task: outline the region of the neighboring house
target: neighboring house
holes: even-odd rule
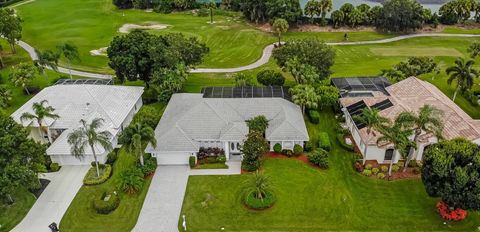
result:
[[[156,157],[159,165],[173,165],[188,164],[189,156],[197,154],[200,147],[216,147],[224,149],[227,159],[240,159],[242,145],[249,131],[245,121],[256,116],[263,115],[270,121],[264,137],[270,142],[270,150],[277,143],[282,144],[283,149],[292,149],[295,144],[303,145],[309,138],[300,107],[285,99],[285,90],[266,87],[257,87],[245,89],[239,88],[228,88],[216,87],[215,91],[211,92],[211,88],[204,89],[202,94],[174,94],[171,99],[155,131],[157,142],[156,149],[149,145],[145,151]]]
[[[381,134],[375,131],[367,136],[367,128],[361,123],[355,121],[353,116],[361,114],[363,108],[367,107],[372,108],[376,108],[380,110],[380,115],[393,121],[398,114],[407,111],[418,113],[419,109],[426,104],[434,106],[443,111],[442,121],[444,125],[444,129],[442,133],[445,139],[452,139],[458,137],[462,137],[470,140],[480,145],[480,120],[474,120],[450,99],[433,85],[415,77],[411,77],[392,85],[386,84],[384,88],[377,86],[377,89],[371,89],[368,95],[358,96],[352,96],[346,95],[339,100],[346,119],[346,125],[351,132],[355,142],[361,152],[366,158],[366,160],[375,160],[379,163],[397,162],[401,158],[398,151],[394,151],[391,144],[377,144],[377,140]],[[438,138],[434,135],[423,132],[420,136],[420,147],[418,147],[415,159],[422,160],[424,148],[429,145],[437,142]],[[350,86],[349,88],[354,90],[365,88],[357,86],[355,87]],[[331,82],[337,82],[337,87],[341,85],[335,79]],[[365,150],[365,146],[368,146],[367,150],[367,154],[363,154]],[[357,83],[355,80],[350,83]]]
[[[141,107],[143,103],[141,97],[143,91],[143,87],[134,87],[107,85],[77,84],[72,84],[68,85],[56,85],[45,88],[12,114],[13,119],[22,125],[31,127],[30,137],[38,141],[49,144],[47,151],[53,162],[57,162],[61,165],[80,165],[89,164],[93,159],[93,155],[90,149],[85,150],[85,158],[79,159],[71,155],[71,145],[67,142],[68,134],[80,126],[79,120],[84,119],[88,122],[96,118],[101,118],[105,120],[104,125],[100,130],[107,130],[111,132],[113,136],[111,141],[114,148],[117,146],[117,137],[122,130],[127,127],[136,113]],[[33,103],[42,101],[47,100],[49,105],[55,109],[54,113],[60,116],[57,120],[53,120],[47,117],[42,124],[48,128],[46,135],[42,136],[38,123],[30,120],[26,121],[20,120],[21,115],[25,112],[34,113],[32,109]],[[107,157],[107,152],[100,146],[96,146],[96,153],[100,162],[104,163]]]

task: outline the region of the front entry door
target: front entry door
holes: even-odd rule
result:
[[[236,142],[230,142],[230,153],[240,153],[240,143]]]

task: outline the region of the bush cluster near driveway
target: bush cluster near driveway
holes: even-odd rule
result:
[[[111,176],[111,172],[112,170],[111,165],[107,164],[106,165],[100,164],[99,165],[100,176],[97,177],[96,169],[95,164],[96,163],[92,162],[92,166],[89,170],[85,176],[83,181],[85,185],[97,185],[105,182]]]
[[[275,183],[275,191],[277,200],[274,207],[264,212],[251,212],[244,207],[237,195],[240,187],[236,187],[251,175],[223,176],[190,176],[181,214],[185,214],[189,227],[189,231],[215,231],[223,227],[228,231],[272,231],[276,230],[291,231],[319,231],[323,230],[364,231],[405,231],[409,230],[418,231],[475,231],[480,222],[480,212],[471,212],[466,220],[458,223],[444,225],[443,221],[435,210],[437,199],[428,197],[420,180],[402,180],[394,182],[387,182],[382,180],[365,178],[358,174],[351,168],[355,159],[353,154],[340,148],[338,143],[334,142],[329,159],[331,168],[327,170],[318,170],[298,160],[286,159],[266,159],[263,168],[264,173],[272,177],[272,183]],[[316,125],[306,122],[311,137],[318,135],[320,129],[328,132],[330,136],[334,135],[334,116],[330,113],[321,113],[320,125]],[[213,200],[206,211],[200,204],[206,194],[212,195]],[[178,225],[181,232],[181,218]],[[401,223],[397,220],[401,217]]]
[[[67,210],[60,223],[60,231],[131,231],[135,225],[151,181],[151,179],[146,179],[142,189],[137,194],[129,195],[117,190],[121,200],[117,209],[108,215],[97,214],[92,203],[96,198],[100,196],[105,192],[111,192],[116,188],[120,173],[124,170],[136,165],[136,157],[126,153],[124,149],[121,149],[118,154],[118,158],[113,167],[114,171],[112,177],[102,184],[93,186],[83,186],[79,191]]]

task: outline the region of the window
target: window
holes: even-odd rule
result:
[[[391,161],[393,157],[394,151],[394,149],[387,149],[385,153],[385,155],[384,160],[389,161]]]
[[[235,145],[236,144],[232,143],[231,142],[230,147],[232,151],[235,150]]]
[[[235,145],[238,147],[236,147],[238,151],[240,148],[240,143],[238,143]]]

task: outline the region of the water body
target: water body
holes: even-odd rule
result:
[[[332,0],[333,4],[333,10],[335,10],[339,9],[342,5],[346,3],[350,3],[354,5],[355,6],[365,3],[371,6],[381,5],[378,0],[377,1],[357,0]],[[437,3],[435,4],[429,3],[427,4],[421,4],[426,8],[428,8],[432,10],[432,14],[434,12],[438,12],[439,8],[441,7],[442,3]],[[300,2],[303,8],[307,1],[309,0],[300,0]],[[433,2],[427,0],[423,2]],[[439,2],[444,2],[441,0],[439,0]],[[418,1],[421,2],[423,1]],[[437,1],[432,1],[435,2]]]

